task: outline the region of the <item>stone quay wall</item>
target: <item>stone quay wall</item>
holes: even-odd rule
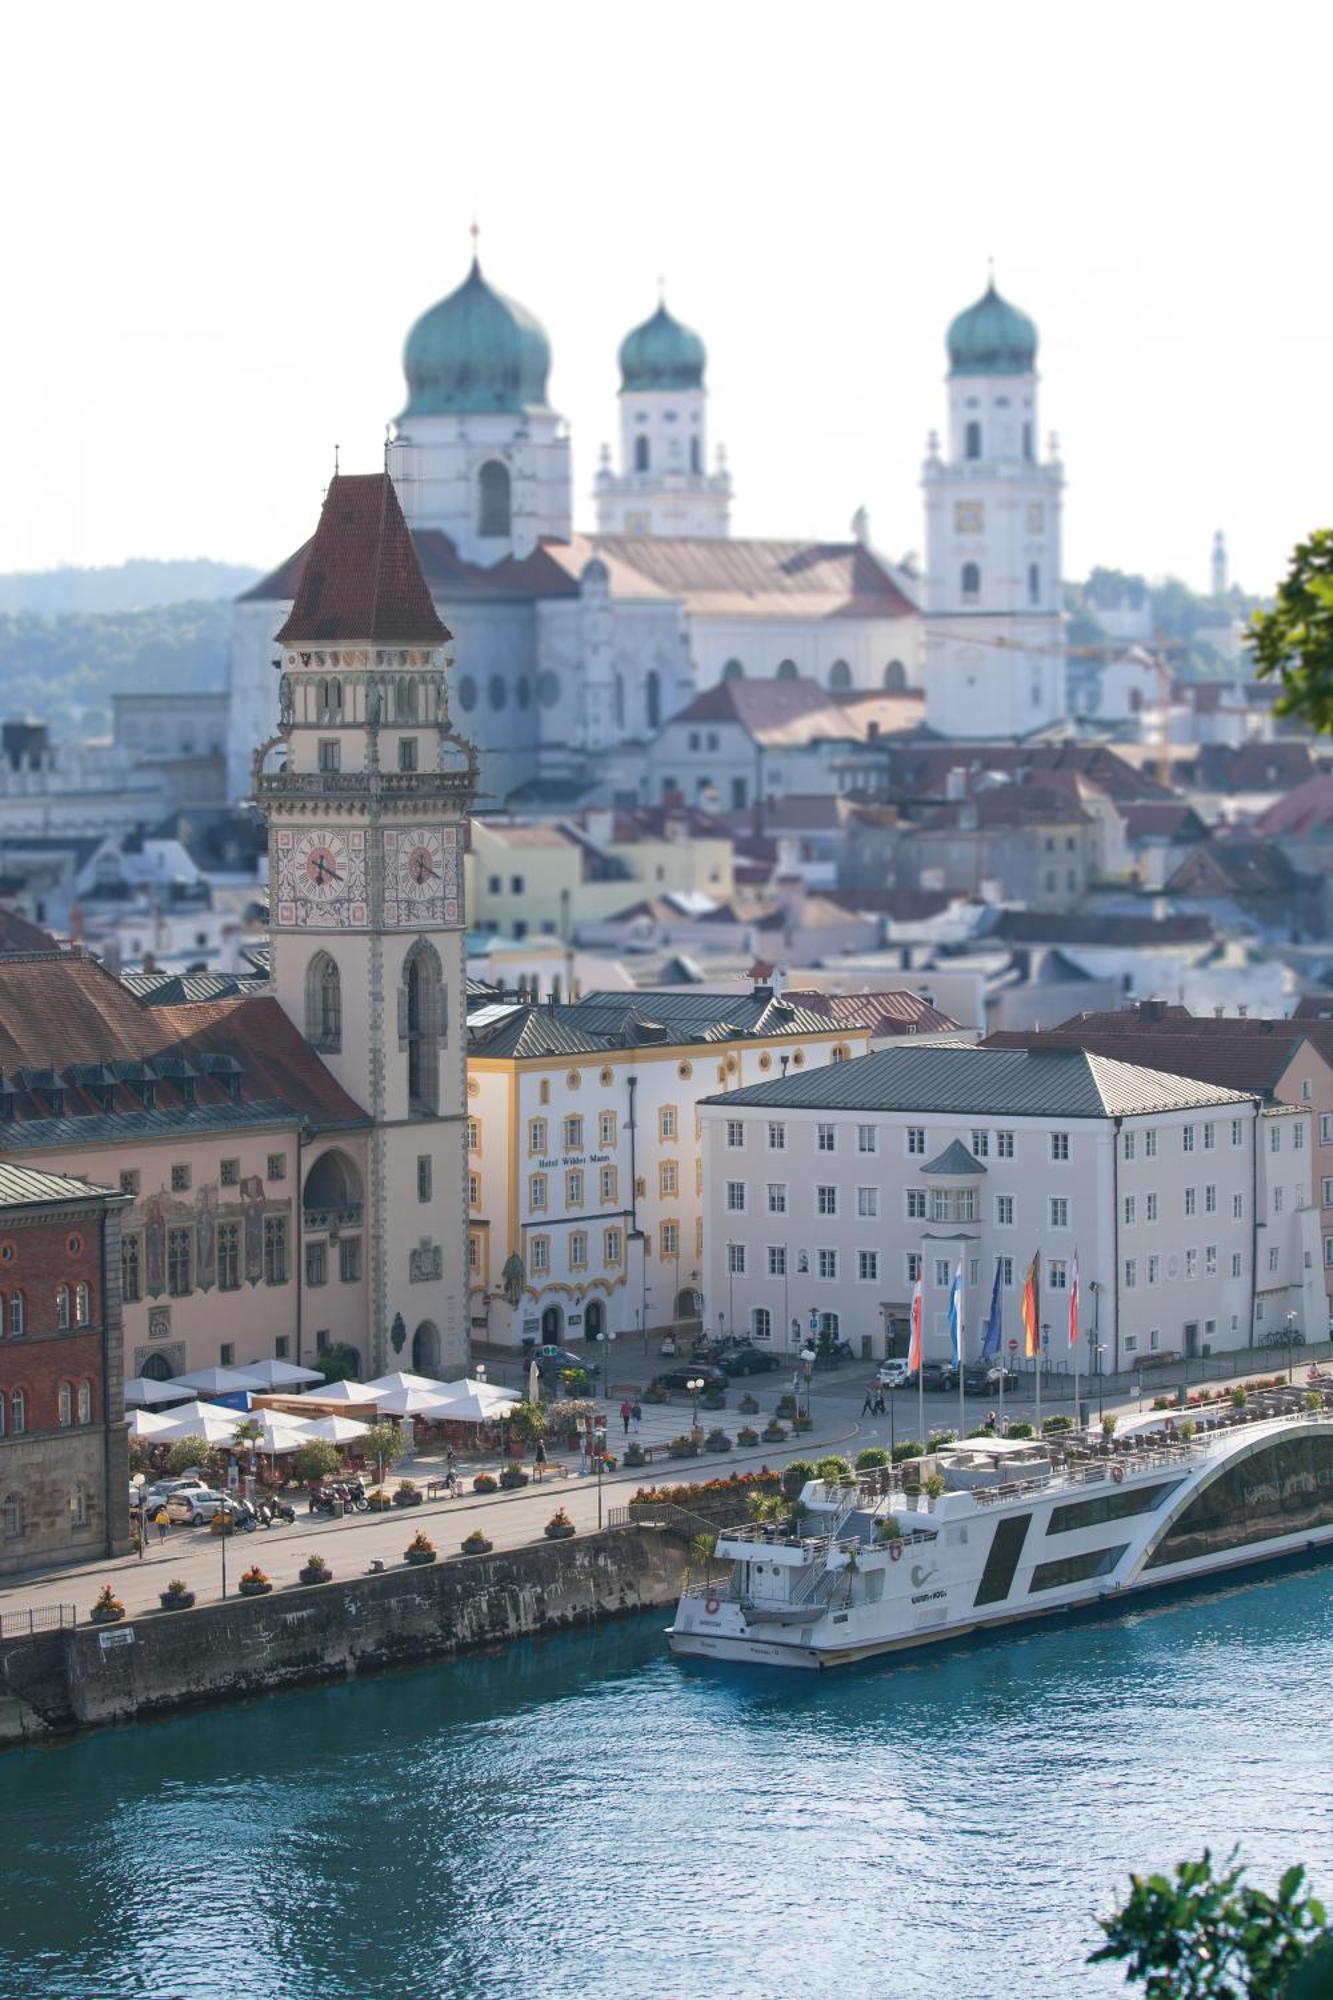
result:
[[[306,1587],[179,1612],[155,1613],[108,1627],[81,1626],[0,1642],[0,1747],[69,1731],[161,1715],[193,1705],[222,1703],[278,1690],[439,1659],[675,1603],[686,1554],[681,1541],[658,1530],[630,1527],[587,1536]]]

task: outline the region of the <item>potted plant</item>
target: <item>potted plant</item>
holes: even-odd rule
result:
[[[730,1450],[732,1445],[732,1438],[718,1426],[708,1432],[704,1441],[704,1449],[710,1452],[725,1452]]]
[[[670,1392],[664,1387],[651,1383],[642,1393],[642,1401],[647,1404],[660,1405],[669,1402]]]
[[[786,1427],[773,1418],[765,1427],[761,1434],[762,1440],[769,1443],[779,1443],[785,1441],[788,1435]]]
[[[623,1463],[628,1468],[636,1468],[641,1467],[647,1462],[644,1448],[635,1441],[631,1441],[626,1444],[623,1454]]]
[[[1306,1392],[1303,1398],[1303,1406],[1306,1411],[1311,1412],[1319,1411],[1323,1406],[1323,1399],[1319,1391],[1311,1390]]]
[[[493,1547],[493,1543],[483,1535],[480,1529],[474,1529],[461,1543],[462,1552],[466,1555],[475,1555],[489,1553]]]
[[[299,1572],[299,1577],[302,1584],[310,1585],[328,1582],[332,1579],[332,1571],[323,1557],[317,1554],[308,1555],[304,1565]]]
[[[125,1617],[125,1607],[122,1601],[115,1597],[110,1584],[105,1584],[90,1612],[90,1621],[95,1624],[108,1624],[117,1622]]]
[[[707,1391],[700,1399],[700,1407],[713,1413],[726,1407],[726,1390],[714,1388]]]
[[[747,1425],[740,1428],[737,1433],[737,1444],[742,1447],[752,1447],[760,1441],[759,1432],[752,1427]]]
[[[760,1408],[758,1400],[751,1392],[747,1391],[740,1399],[737,1407],[742,1414],[752,1415],[758,1413]]]
[[[373,1489],[367,1494],[367,1506],[369,1511],[388,1511],[393,1505],[393,1497],[386,1488],[381,1486]]]
[[[1248,1400],[1247,1392],[1244,1387],[1237,1387],[1231,1391],[1229,1399],[1232,1408],[1238,1411],[1242,1410],[1247,1406]]]
[[[257,1564],[252,1566],[242,1574],[238,1586],[240,1594],[247,1597],[269,1594],[274,1589],[270,1577]]]
[[[688,1434],[682,1434],[671,1440],[668,1449],[668,1455],[673,1458],[693,1457],[698,1455],[699,1446],[696,1438]]]
[[[852,1475],[851,1462],[841,1455],[830,1454],[823,1457],[817,1462],[816,1471],[818,1478],[828,1485],[835,1485]]]
[[[616,1455],[608,1451],[604,1450],[593,1454],[592,1464],[594,1472],[600,1467],[604,1473],[610,1473],[616,1470],[618,1461]]]
[[[565,1539],[573,1536],[576,1531],[575,1526],[564,1508],[560,1507],[547,1523],[544,1532],[548,1539]]]
[[[807,1414],[797,1414],[792,1417],[791,1424],[793,1431],[800,1433],[808,1432],[813,1427],[813,1418]]]
[[[855,1462],[855,1470],[859,1472],[881,1468],[889,1463],[889,1453],[884,1447],[868,1447],[858,1453]]]
[[[943,1495],[945,1488],[943,1478],[937,1473],[931,1473],[921,1483],[921,1488],[926,1497],[933,1502],[938,1500]]]
[[[407,1508],[422,1504],[423,1497],[414,1481],[404,1478],[399,1481],[393,1495],[393,1504],[400,1508]]]
[[[164,1591],[160,1593],[160,1604],[165,1611],[177,1611],[192,1607],[196,1602],[195,1594],[182,1579],[171,1580]]]
[[[473,1492],[485,1494],[496,1492],[498,1483],[496,1477],[488,1473],[481,1472],[473,1480]]]
[[[816,1476],[816,1467],[812,1462],[798,1459],[790,1462],[783,1469],[781,1475],[781,1484],[782,1490],[789,1500],[796,1500],[806,1484]]]
[[[795,1416],[797,1408],[795,1395],[788,1391],[780,1397],[775,1408],[775,1414],[778,1418],[789,1419]]]
[[[498,1487],[503,1490],[516,1490],[529,1483],[530,1475],[519,1466],[511,1464],[503,1467],[498,1476]]]
[[[897,1516],[892,1514],[876,1518],[875,1531],[880,1539],[886,1542],[898,1541],[902,1539],[901,1525]]]
[[[418,1531],[404,1551],[404,1560],[411,1565],[425,1565],[435,1562],[437,1553],[434,1543],[425,1535],[424,1531]]]

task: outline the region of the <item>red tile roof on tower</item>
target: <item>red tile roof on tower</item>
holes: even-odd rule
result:
[[[450,636],[438,617],[391,479],[384,473],[364,475],[336,475],[330,483],[316,533],[302,564],[293,611],[276,638],[283,644],[346,642],[424,645],[440,644]]]

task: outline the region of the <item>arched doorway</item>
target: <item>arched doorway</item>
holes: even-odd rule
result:
[[[172,1373],[169,1363],[161,1353],[147,1355],[141,1366],[140,1373],[143,1379],[165,1382],[172,1379]]]
[[[437,1327],[430,1321],[423,1321],[416,1330],[412,1342],[412,1372],[437,1380],[440,1363],[440,1339]]]
[[[564,1329],[564,1315],[561,1306],[552,1304],[546,1307],[541,1314],[541,1334],[543,1344],[556,1345],[560,1343]]]
[[[591,1343],[601,1339],[605,1325],[605,1307],[601,1301],[594,1300],[586,1303],[584,1309],[584,1338]]]
[[[703,1298],[701,1292],[692,1287],[685,1287],[678,1292],[675,1304],[675,1318],[677,1322],[703,1319]]]

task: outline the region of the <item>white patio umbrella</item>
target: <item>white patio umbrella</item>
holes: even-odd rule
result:
[[[261,1390],[269,1386],[253,1369],[215,1367],[197,1371],[174,1378],[177,1383],[195,1393],[217,1396],[242,1391]]]
[[[464,1394],[437,1402],[429,1409],[418,1413],[436,1420],[479,1423],[497,1420],[515,1408],[519,1400],[514,1394],[483,1384],[470,1384]]]
[[[253,1364],[247,1364],[242,1372],[249,1376],[261,1378],[263,1388],[271,1390],[278,1390],[320,1383],[325,1379],[319,1371],[278,1359],[269,1359]]]
[[[307,1438],[324,1440],[340,1445],[351,1442],[365,1434],[369,1428],[367,1424],[339,1415],[331,1415],[316,1419],[300,1419],[304,1434]]]
[[[535,1406],[540,1406],[540,1371],[535,1357],[529,1362],[528,1375],[527,1400]]]
[[[153,1407],[170,1403],[177,1403],[191,1399],[193,1395],[192,1387],[177,1380],[163,1382],[152,1378],[133,1378],[124,1382],[124,1397],[127,1404]]]
[[[371,1387],[354,1382],[340,1380],[324,1384],[319,1389],[309,1389],[302,1392],[302,1397],[322,1401],[364,1405],[377,1403],[379,1399],[377,1392]]]
[[[379,1391],[374,1397],[380,1414],[404,1417],[419,1415],[433,1416],[441,1409],[444,1384],[430,1384],[427,1388],[411,1387]]]
[[[174,1425],[174,1416],[156,1413],[143,1409],[135,1409],[131,1414],[128,1425],[128,1434],[133,1439],[157,1439],[165,1432],[172,1432]]]
[[[229,1441],[237,1428],[246,1420],[245,1413],[205,1403],[195,1402],[165,1414],[167,1421],[166,1428],[154,1434],[160,1441],[167,1442],[187,1436],[200,1436],[210,1443]]]
[[[401,1371],[397,1371],[374,1379],[365,1385],[371,1391],[388,1393],[411,1390],[432,1392],[437,1398],[447,1392],[448,1385],[437,1380]]]
[[[270,1455],[281,1455],[295,1451],[320,1433],[309,1419],[297,1419],[280,1412],[265,1411],[259,1418],[261,1433],[254,1446],[256,1451]]]

